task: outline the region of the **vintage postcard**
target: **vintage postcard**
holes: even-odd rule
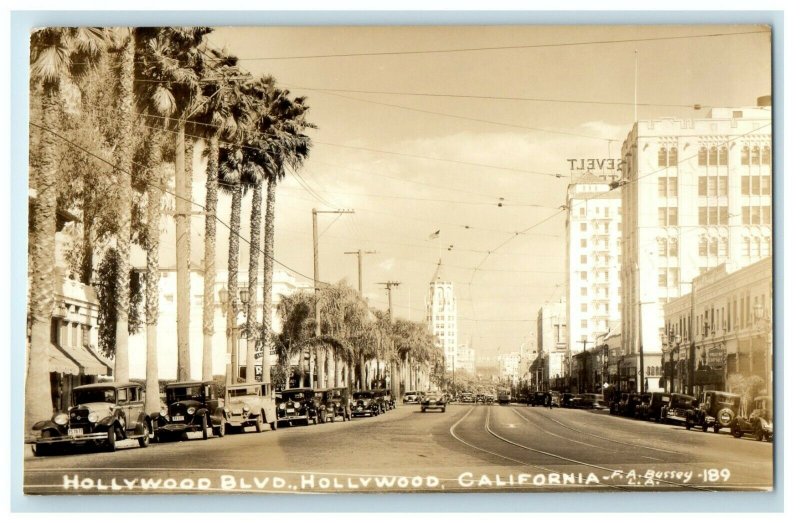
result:
[[[23,489],[29,495],[507,492],[772,491],[773,485],[773,251],[772,28],[764,25],[45,27],[30,33],[29,214]]]

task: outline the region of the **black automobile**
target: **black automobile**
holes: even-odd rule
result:
[[[300,423],[306,425],[313,422],[315,424],[319,422],[321,417],[320,406],[320,395],[312,388],[293,388],[289,389],[285,389],[279,393],[277,409],[277,422],[292,425],[296,423]]]
[[[672,393],[669,398],[669,403],[662,408],[661,420],[665,422],[677,422],[684,425],[686,421],[687,412],[697,407],[697,400],[693,396],[684,394]]]
[[[226,425],[226,416],[224,410],[224,401],[218,397],[215,384],[211,381],[189,381],[169,384],[165,387],[166,399],[166,408],[159,413],[156,423],[156,440],[160,442],[181,437],[191,432],[200,432],[203,439],[208,439],[208,429],[212,428],[212,434],[224,438]]]
[[[353,392],[352,416],[364,416],[368,415],[372,417],[376,416],[382,413],[383,411],[382,405],[384,401],[383,395],[374,390],[366,390]]]
[[[637,414],[637,408],[640,404],[642,400],[642,395],[635,393],[627,393],[627,399],[621,400],[619,408],[620,414],[626,417],[635,417]]]
[[[136,438],[142,448],[148,446],[152,429],[151,418],[144,411],[144,391],[141,385],[128,382],[111,382],[74,387],[71,405],[66,412],[57,412],[48,420],[40,421],[33,425],[32,430],[39,433],[37,437],[27,440],[36,456],[51,454],[73,445],[93,444],[112,452],[116,449],[116,441],[120,439]]]
[[[541,391],[536,391],[528,394],[528,399],[527,404],[530,406],[541,406],[550,407],[552,399],[550,393]]]
[[[772,441],[774,432],[772,398],[764,396],[755,398],[753,404],[753,408],[748,417],[737,417],[733,422],[731,426],[731,433],[736,438],[740,438],[746,434],[752,434],[757,441]]]
[[[710,426],[717,433],[724,428],[731,428],[736,418],[739,411],[741,400],[741,395],[719,391],[704,391],[699,399],[697,408],[688,411],[685,426],[688,431],[696,426],[700,426],[705,433]]]
[[[322,399],[323,410],[322,421],[325,422],[329,421],[334,422],[338,417],[344,421],[348,421],[352,419],[351,410],[351,402],[349,389],[343,387],[328,389],[323,392]]]
[[[609,408],[610,414],[615,415],[621,414],[620,410],[620,406],[623,402],[627,400],[628,393],[624,393],[620,391],[614,391],[611,395],[608,401]]]
[[[572,401],[575,397],[575,395],[567,392],[568,393],[563,393],[561,396],[561,404],[560,406],[564,408],[574,408],[573,401]]]
[[[431,409],[439,409],[443,412],[445,412],[447,404],[447,396],[445,393],[437,392],[427,392],[421,402],[421,413]]]
[[[381,406],[382,412],[386,412],[395,408],[395,401],[390,390],[386,389],[375,389],[376,396]]]
[[[662,408],[669,403],[670,395],[665,392],[654,392],[650,393],[646,393],[641,397],[643,398],[638,408],[638,418],[646,420],[651,420],[657,422],[661,422]]]

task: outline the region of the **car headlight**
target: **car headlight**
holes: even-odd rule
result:
[[[54,422],[59,425],[66,425],[68,422],[69,418],[67,414],[63,413],[58,413],[53,419]]]
[[[278,408],[282,410],[286,408],[286,403],[282,402],[278,405]]]
[[[298,402],[294,402],[293,404],[294,408],[300,408],[300,404]]]
[[[167,410],[165,409],[161,409],[159,413],[161,417],[166,417],[167,413]]]
[[[193,407],[189,407],[186,412],[187,412],[188,415],[193,415],[195,413],[196,409]]]
[[[98,421],[99,417],[96,412],[90,412],[88,419],[91,423],[95,423]]]
[[[248,412],[250,409],[251,408],[247,405],[245,405],[242,407],[242,411],[244,412]]]

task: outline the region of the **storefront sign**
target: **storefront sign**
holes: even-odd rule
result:
[[[573,159],[567,159],[567,161],[570,165],[570,170],[574,171],[597,170],[606,170],[604,169],[614,170],[621,169],[621,161],[613,158],[575,158]]]

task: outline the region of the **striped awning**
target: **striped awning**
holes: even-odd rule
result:
[[[57,372],[75,375],[110,375],[112,370],[108,363],[104,361],[90,350],[84,347],[65,347],[51,343],[49,354],[49,363],[51,372]]]

